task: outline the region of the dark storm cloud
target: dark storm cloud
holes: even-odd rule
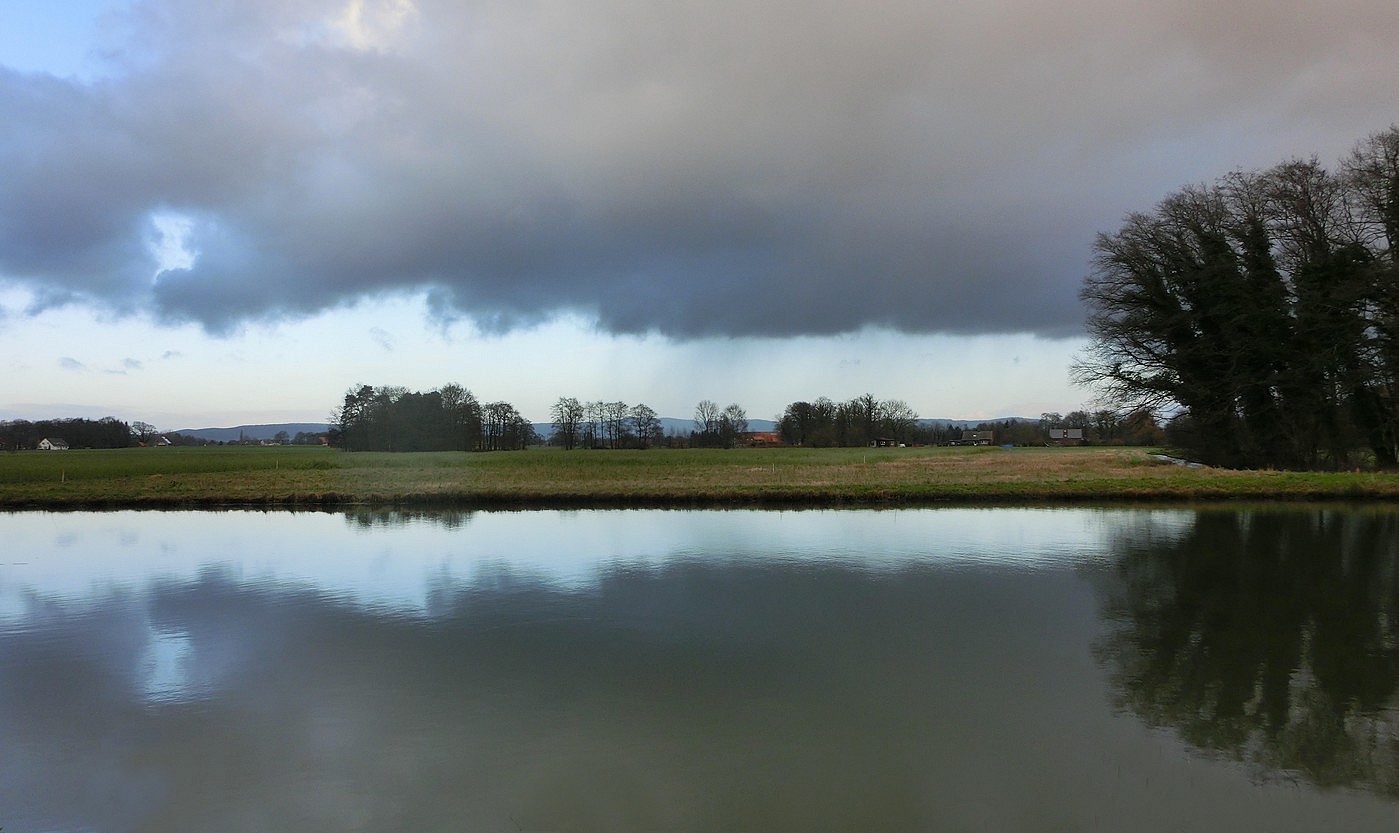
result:
[[[1333,155],[1391,122],[1399,70],[1386,34],[1399,30],[1399,6],[1383,2],[1297,3],[1283,16],[1272,3],[1108,2],[970,4],[767,0],[654,5],[640,0],[514,3],[389,0],[221,0],[196,6],[148,0],[111,19],[110,74],[87,83],[0,70],[0,274],[28,285],[46,305],[78,300],[226,329],[245,319],[308,314],[387,290],[427,291],[437,314],[506,329],[568,311],[593,317],[608,331],[695,335],[836,333],[874,324],[915,332],[1076,332],[1080,316],[1076,294],[1093,236],[1180,185],[1310,152]],[[155,251],[193,253],[190,268],[169,257],[161,274]]]

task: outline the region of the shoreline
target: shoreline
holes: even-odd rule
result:
[[[166,511],[189,510],[218,511],[337,511],[354,509],[504,511],[615,509],[694,509],[699,510],[754,509],[791,510],[1023,506],[1100,506],[1244,503],[1393,505],[1399,510],[1399,496],[1387,490],[1350,489],[1342,490],[1135,490],[1075,491],[998,490],[941,495],[895,492],[877,494],[821,493],[707,494],[700,495],[573,493],[518,495],[512,494],[404,494],[384,495],[296,494],[255,497],[149,495],[115,498],[81,497],[0,497],[0,512],[51,511]]]
[[[638,450],[570,451],[535,449],[518,452],[354,453],[323,449],[274,447],[264,448],[123,449],[106,451],[26,452],[0,456],[0,511],[234,509],[320,510],[370,508],[427,509],[738,508],[883,508],[933,506],[1136,504],[1251,502],[1339,502],[1399,505],[1399,472],[1321,472],[1243,471],[1181,466],[1154,458],[1155,449],[1115,447],[1013,448]]]

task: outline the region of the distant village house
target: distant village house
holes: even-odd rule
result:
[[[1082,444],[1084,440],[1083,428],[1049,428],[1048,431],[1050,442],[1055,444],[1064,445],[1071,445]]]
[[[41,450],[51,451],[54,450],[69,450],[69,444],[64,440],[60,438],[44,438],[39,442],[38,447]]]

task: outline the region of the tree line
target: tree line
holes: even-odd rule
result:
[[[74,449],[104,449],[154,445],[189,446],[224,445],[201,437],[181,434],[177,432],[161,432],[153,424],[139,420],[127,422],[109,416],[96,420],[77,418],[66,418],[32,421],[22,420],[0,421],[0,450],[33,450],[44,439],[61,439]],[[274,439],[277,444],[320,445],[321,433],[298,431],[294,437],[282,430]]]
[[[1158,423],[1153,414],[1147,410],[1135,410],[1125,414],[1114,410],[1101,408],[1093,411],[1078,410],[1063,414],[1052,412],[1043,413],[1039,421],[1039,429],[1046,435],[1051,428],[1076,428],[1082,430],[1084,442],[1101,445],[1148,446],[1163,446],[1168,440],[1166,432]]]
[[[354,386],[330,416],[329,444],[353,451],[483,451],[521,449],[545,441],[566,448],[732,447],[771,440],[751,434],[745,408],[735,403],[722,407],[707,398],[696,404],[691,430],[665,430],[657,412],[650,405],[560,397],[551,408],[552,426],[547,438],[507,402],[480,403],[470,391],[455,383],[420,393],[400,386]],[[963,427],[922,422],[912,408],[900,400],[880,400],[869,393],[841,404],[824,397],[789,404],[776,422],[777,442],[815,447],[864,446],[887,441],[899,444],[945,444],[959,440]],[[35,449],[43,438],[62,439],[74,448],[118,448],[147,444],[194,445],[225,444],[171,432],[161,433],[150,423],[105,417],[97,421],[83,418],[0,422],[0,449]],[[1161,432],[1146,414],[1121,417],[1110,411],[1075,411],[1066,415],[1044,414],[1039,423],[1011,420],[981,422],[974,428],[994,431],[998,442],[1019,445],[1043,444],[1047,427],[1084,427],[1086,440],[1105,443],[1159,444]],[[278,444],[321,445],[321,432],[280,432],[272,440]]]
[[[721,408],[714,400],[702,399],[695,407],[692,430],[685,432],[675,429],[667,432],[657,412],[650,405],[600,401],[583,402],[574,397],[560,397],[551,408],[552,430],[549,441],[568,450],[579,448],[647,448],[655,446],[676,447],[716,447],[731,448],[748,439],[749,428],[746,410],[735,402]]]
[[[466,388],[454,383],[426,392],[410,391],[403,387],[361,385],[347,391],[340,407],[331,414],[330,444],[352,451],[486,451],[522,449],[538,441],[531,424],[509,403],[501,401],[482,403]]]
[[[867,446],[885,440],[897,443],[910,444],[920,440],[917,414],[905,401],[895,399],[881,400],[868,393],[839,404],[826,397],[820,397],[812,401],[798,401],[787,405],[777,423],[778,432],[786,444],[814,447],[836,447]]]
[[[666,429],[656,410],[647,404],[559,397],[551,407],[549,435],[543,436],[508,402],[481,403],[466,387],[451,384],[421,393],[397,386],[359,385],[348,390],[340,406],[330,416],[329,444],[351,451],[473,451],[516,450],[544,441],[567,450],[668,447],[731,448],[739,445],[776,443],[812,447],[855,447],[877,445],[932,445],[958,442],[966,429],[955,424],[924,422],[907,402],[865,394],[842,403],[825,397],[790,403],[776,421],[774,436],[750,432],[746,410],[735,402],[721,408],[715,400],[703,399],[696,404],[690,430]],[[1085,442],[1142,445],[1162,443],[1162,432],[1149,413],[1142,411],[1123,415],[1110,411],[1079,411],[1065,415],[1045,413],[1038,422],[1010,419],[978,423],[975,429],[994,432],[997,444],[1044,445],[1051,427],[1083,428]]]
[[[857,447],[875,445],[940,445],[958,442],[967,429],[958,424],[923,421],[907,402],[865,394],[842,403],[824,397],[790,403],[775,421],[774,438],[750,431],[746,410],[735,402],[721,408],[714,400],[702,399],[695,407],[690,431],[665,431],[656,411],[648,405],[601,401],[585,402],[574,397],[560,397],[551,408],[552,430],[547,441],[568,450],[584,448],[712,447],[731,448],[741,444],[765,444],[772,441],[787,445],[814,447]],[[1077,410],[1068,414],[1046,413],[1037,421],[1009,419],[977,423],[972,429],[993,432],[998,443],[1021,445],[1044,445],[1051,427],[1082,428],[1084,442],[1127,445],[1159,445],[1165,440],[1163,431],[1148,411],[1125,413],[1102,409],[1094,411]]]
[[[646,448],[666,441],[660,417],[654,409],[645,404],[630,405],[621,401],[596,401],[584,402],[575,397],[561,397],[551,406],[552,432],[549,441],[568,450],[579,448]]]
[[[865,394],[845,402],[835,402],[825,397],[788,404],[776,424],[781,441],[787,444],[815,447],[853,447],[886,444],[909,445],[946,445],[961,441],[965,431],[991,431],[997,444],[1032,446],[1046,444],[1051,428],[1076,428],[1082,430],[1082,442],[1096,444],[1131,445],[1161,445],[1165,440],[1164,433],[1150,412],[1140,410],[1124,413],[1106,409],[1073,411],[1066,414],[1045,411],[1038,421],[1011,419],[983,421],[967,427],[960,424],[922,420],[907,402],[895,399],[880,400],[871,394]]]
[[[1216,465],[1302,469],[1397,465],[1399,452],[1399,126],[1363,139],[1333,170],[1312,159],[1286,161],[1264,171],[1231,173],[1210,184],[1181,188],[1148,212],[1131,213],[1118,231],[1097,237],[1094,268],[1082,285],[1092,343],[1073,369],[1078,381],[1096,387],[1114,406],[1172,413],[1170,440],[1193,458]]]
[[[125,448],[139,441],[138,435],[133,431],[133,425],[110,416],[99,419],[71,418],[32,421],[20,420],[0,422],[0,446],[8,450],[35,449],[43,439],[63,439],[71,448]],[[146,427],[144,423],[136,423],[141,426]]]

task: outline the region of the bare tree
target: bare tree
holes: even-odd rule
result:
[[[1154,211],[1130,214],[1118,232],[1098,236],[1095,265],[1080,294],[1089,307],[1090,346],[1074,367],[1075,379],[1097,387],[1103,401],[1121,411],[1177,412],[1169,431],[1172,442],[1201,460],[1222,465],[1303,468],[1353,466],[1362,447],[1379,466],[1399,463],[1399,290],[1399,268],[1391,248],[1399,227],[1399,127],[1360,143],[1338,177],[1313,159],[1287,161],[1261,173],[1233,173],[1212,186],[1187,187],[1164,199]]]
[[[630,409],[629,416],[632,431],[640,447],[645,448],[662,437],[662,426],[656,411],[644,404],[637,404]]]
[[[717,442],[719,425],[720,409],[715,401],[703,398],[696,406],[693,421],[700,445],[708,445]]]
[[[897,399],[890,399],[879,402],[878,409],[880,419],[881,431],[896,441],[902,443],[907,441],[918,420],[917,412],[905,401]]]
[[[551,414],[553,421],[554,435],[563,445],[566,450],[574,449],[579,439],[580,428],[585,412],[584,406],[578,399],[571,397],[560,397],[551,408]]]
[[[453,438],[450,447],[456,450],[472,450],[480,447],[481,439],[482,410],[480,404],[471,391],[456,383],[449,383],[439,389],[442,410],[450,426],[449,430]]]
[[[625,402],[616,401],[604,403],[603,410],[606,438],[609,448],[617,448],[621,446],[627,431],[627,420],[629,409]]]
[[[529,424],[509,402],[491,402],[483,408],[484,421],[483,430],[486,450],[515,450],[524,449],[533,439],[533,429]]]
[[[816,412],[812,403],[804,401],[789,403],[777,421],[778,431],[784,442],[797,446],[807,445],[816,427]]]
[[[733,447],[741,437],[748,432],[748,424],[746,412],[742,407],[735,403],[730,403],[719,416],[719,437],[722,445],[729,448]]]
[[[582,424],[581,441],[589,448],[596,448],[601,446],[605,437],[606,403],[602,401],[590,401],[584,405],[584,420]]]
[[[131,435],[139,442],[146,443],[153,439],[158,432],[155,426],[149,423],[142,421],[135,421],[131,423]]]

